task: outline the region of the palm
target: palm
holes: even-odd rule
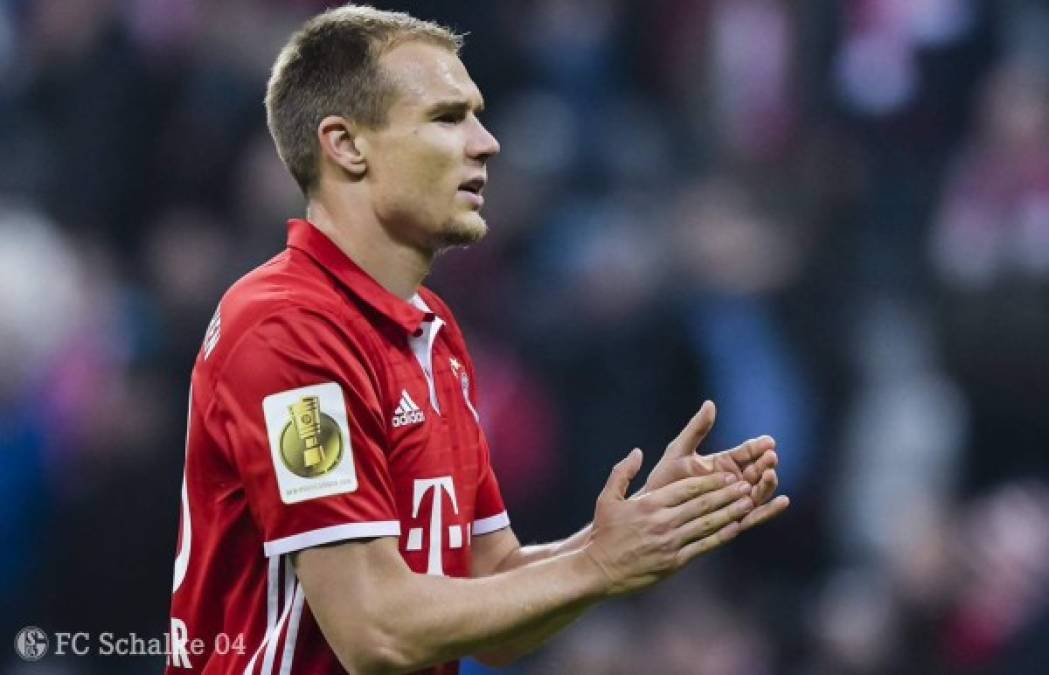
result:
[[[725,472],[734,474],[739,478],[743,478],[743,468],[733,458],[727,451],[704,456],[700,455],[700,465],[710,465],[710,473],[717,472]]]
[[[743,520],[743,525],[748,527],[771,518],[784,510],[789,502],[786,497],[782,496],[768,504],[778,484],[775,468],[778,462],[774,440],[768,435],[749,440],[731,449],[707,455],[701,455],[696,452],[699,445],[713,426],[716,412],[712,403],[706,402],[682,431],[667,447],[662,457],[649,475],[640,494],[644,494],[689,476],[700,476],[718,472],[729,473],[752,484],[751,497],[757,508]]]
[[[650,474],[646,482],[646,491],[654,490],[688,476],[701,476],[719,472],[730,473],[740,479],[746,479],[753,483],[760,479],[759,461],[765,455],[759,450],[755,459],[737,461],[738,455],[755,452],[744,444],[733,449],[706,455],[697,454],[694,449],[683,451],[672,444],[667,449],[663,457]],[[760,468],[764,468],[771,458],[766,458]],[[756,439],[747,443],[754,443],[763,439]]]

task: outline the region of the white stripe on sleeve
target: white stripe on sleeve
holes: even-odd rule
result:
[[[489,517],[473,521],[472,526],[472,536],[477,536],[487,534],[507,527],[511,524],[507,513],[505,512]]]
[[[264,552],[267,557],[277,556],[317,546],[342,540],[400,535],[400,522],[395,520],[381,521],[350,523],[322,528],[270,541],[264,543]]]

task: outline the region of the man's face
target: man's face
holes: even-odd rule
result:
[[[381,57],[380,65],[395,84],[398,94],[388,113],[387,124],[381,129],[366,131],[360,135],[367,143],[367,179],[370,183],[373,207],[379,219],[395,237],[407,243],[434,251],[449,246],[473,243],[485,235],[488,227],[479,213],[484,201],[481,192],[487,179],[486,160],[499,151],[499,144],[477,118],[483,107],[481,94],[458,57],[444,48],[422,42],[408,42],[394,48]]]

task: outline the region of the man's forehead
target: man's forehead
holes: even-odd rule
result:
[[[428,106],[438,102],[452,100],[465,100],[479,106],[482,102],[481,94],[459,57],[449,50],[439,46],[417,41],[410,41],[395,47],[381,57],[381,63],[388,76],[397,83],[400,95],[398,102],[403,104]]]

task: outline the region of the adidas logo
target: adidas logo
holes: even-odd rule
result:
[[[407,391],[402,389],[402,393],[399,405],[395,411],[392,423],[393,427],[396,428],[425,421],[425,414],[415,403],[408,394]]]

